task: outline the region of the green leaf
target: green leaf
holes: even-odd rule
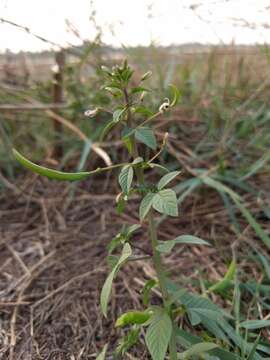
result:
[[[133,145],[132,141],[130,137],[126,137],[122,139],[130,155],[131,153],[132,155]]]
[[[172,216],[178,216],[178,211],[177,200],[176,195],[174,191],[170,189],[162,189],[164,190],[160,190],[158,193],[157,192],[153,198],[153,208],[159,212],[163,214],[169,215]]]
[[[121,233],[118,233],[110,242],[107,246],[107,248],[109,255],[122,243],[125,239]]]
[[[249,343],[238,334],[240,333],[236,333],[234,328],[226,321],[223,319],[222,318],[219,322],[219,325],[222,329],[230,338],[240,349],[245,349],[247,353],[248,352],[251,352],[253,348],[253,344]],[[261,360],[263,359],[256,351],[255,353],[252,360]]]
[[[151,168],[157,168],[167,173],[170,171],[165,167],[157,163],[147,163],[147,165]]]
[[[182,346],[185,348],[189,348],[191,346],[189,345],[197,344],[203,341],[203,339],[197,336],[195,336],[181,329],[177,329],[177,340],[180,344]],[[239,358],[238,355],[232,353],[227,350],[220,348],[216,348],[210,351],[212,356],[216,356],[218,360],[240,360],[240,356]]]
[[[137,343],[139,339],[140,329],[135,328],[133,329],[132,329],[121,339],[120,340],[116,350],[116,353],[122,356],[132,347]]]
[[[135,133],[135,129],[133,129],[127,126],[125,126],[121,134],[121,136],[122,140],[123,140],[130,137]]]
[[[41,166],[38,165],[32,162],[27,159],[17,151],[18,150],[13,149],[13,153],[17,161],[26,168],[42,176],[44,176],[50,179],[61,180],[66,180],[71,181],[80,180],[84,179],[93,174],[99,171],[99,169],[97,169],[93,171],[87,172],[83,172],[71,173],[54,170]]]
[[[145,218],[149,211],[152,205],[154,196],[157,194],[153,193],[149,193],[145,195],[145,196],[142,200],[140,205],[139,212],[140,221],[141,221]]]
[[[270,161],[270,150],[269,150],[258,160],[252,165],[249,171],[246,175],[241,178],[241,180],[245,180],[247,179],[256,173],[261,168],[269,161]]]
[[[134,174],[134,171],[132,166],[130,165],[125,165],[121,170],[120,174],[119,175],[119,183],[124,194],[128,194],[131,186]]]
[[[167,253],[171,252],[171,251],[176,244],[181,244],[200,245],[206,245],[210,246],[210,244],[204,240],[201,239],[195,236],[189,235],[182,235],[172,240],[163,241],[159,241],[159,245],[157,246],[157,250],[161,252]]]
[[[133,149],[134,145],[131,137],[135,130],[130,128],[126,126],[125,127],[121,134],[121,138],[123,142],[128,150],[129,154],[132,154]]]
[[[230,218],[230,220],[235,229],[238,233],[241,233],[241,228],[238,220],[236,214],[236,210],[234,205],[232,202],[231,198],[227,194],[220,192],[219,193],[222,198],[226,209]]]
[[[179,296],[179,301],[184,305],[186,309],[192,325],[194,326],[200,324],[198,323],[204,322],[205,319],[209,320],[213,320],[218,322],[225,314],[225,312],[207,298],[186,292]]]
[[[126,108],[122,109],[118,109],[114,111],[113,116],[113,121],[114,123],[118,123],[121,119],[121,116],[125,113],[126,109]]]
[[[157,280],[153,279],[149,279],[145,284],[142,290],[143,302],[144,305],[147,306],[149,305],[150,296],[150,292],[152,288],[156,286],[158,284]]]
[[[77,171],[81,171],[84,167],[90,152],[92,147],[92,142],[90,141],[85,141],[83,145],[83,149],[81,154],[79,163],[77,167]]]
[[[119,245],[122,245],[129,240],[133,233],[141,227],[141,225],[139,224],[134,224],[128,227],[124,226],[123,227],[123,228],[111,241],[108,245],[107,248],[110,255]]]
[[[112,128],[117,124],[112,120],[113,121],[111,121],[106,125],[102,131],[101,135],[100,136],[100,141],[103,141]]]
[[[154,115],[154,114],[151,110],[146,107],[142,106],[138,106],[136,107],[134,112],[140,114],[144,115],[149,117]]]
[[[267,258],[257,251],[257,253],[261,262],[263,265],[267,276],[269,281],[270,281],[270,263],[267,259]]]
[[[149,92],[150,90],[146,88],[142,87],[135,87],[131,89],[131,94],[134,94],[142,92]]]
[[[160,309],[154,313],[152,317],[151,323],[147,330],[145,338],[146,344],[149,351],[153,360],[164,360],[167,350],[171,336],[172,330],[172,324],[171,320],[169,316],[164,309]]]
[[[240,198],[240,196],[230,188],[219,181],[213,179],[207,176],[202,176],[201,179],[204,183],[218,191],[226,193],[231,196],[232,199],[235,200],[233,199],[239,200]]]
[[[139,141],[143,143],[147,146],[153,150],[156,150],[157,146],[156,138],[152,129],[148,127],[140,127],[135,130],[135,138]]]
[[[208,292],[215,292],[217,293],[225,291],[230,287],[231,283],[234,279],[236,271],[236,263],[233,259],[223,279],[219,281],[215,284],[211,286],[208,290]]]
[[[266,344],[258,344],[256,350],[260,351],[268,355],[270,355],[270,346],[266,346]],[[253,360],[253,358],[249,359],[246,360]]]
[[[169,240],[165,241],[159,241],[159,246],[158,244],[156,248],[159,252],[166,253],[170,253],[174,247],[175,245],[175,241],[173,240]]]
[[[117,201],[117,207],[116,209],[118,214],[122,214],[124,210],[127,203],[127,200],[125,195],[121,194],[120,195],[120,196],[118,200]]]
[[[226,318],[230,318],[232,317],[223,310],[213,303],[210,299],[186,292],[182,294],[179,294],[178,301],[180,305],[184,306],[191,321],[192,325],[197,325],[200,323],[213,335],[221,340],[226,344],[230,344],[230,338],[235,345],[241,349],[245,347],[247,351],[251,351],[252,347],[246,340],[241,337],[229,323]],[[179,288],[175,283],[167,280],[166,283],[166,287],[173,297]],[[261,360],[262,358],[256,353],[253,360]],[[227,359],[224,353],[224,360]],[[218,349],[213,351],[214,354]],[[228,357],[228,360],[232,359]]]
[[[248,209],[237,199],[233,198],[233,200],[244,216],[250,225],[255,231],[257,235],[258,235],[268,248],[269,250],[270,248],[270,238],[260,225],[254,218]]]
[[[110,88],[117,89],[121,91],[121,85],[118,83],[114,81],[111,82],[102,87],[102,89],[105,89],[109,87]]]
[[[96,360],[105,360],[106,352],[107,352],[108,344],[106,344],[103,348],[101,352],[97,357]]]
[[[125,108],[123,109],[118,109],[114,111],[113,115],[113,119],[107,124],[103,130],[101,135],[100,137],[100,141],[102,141],[104,140],[106,136],[115,125],[120,122],[122,116],[126,110]]]
[[[157,187],[158,189],[159,190],[163,189],[165,186],[177,176],[180,174],[180,171],[175,171],[171,172],[163,176],[158,183]]]
[[[269,249],[270,247],[270,238],[260,225],[254,218],[250,212],[241,202],[241,197],[227,186],[222,184],[222,183],[207,176],[202,176],[201,179],[204,183],[222,193],[227,193],[231,198],[237,206],[249,223],[250,225],[265,244]]]
[[[117,255],[111,255],[109,252],[109,254],[106,258],[108,264],[111,270],[112,269],[113,269],[117,263],[119,259],[119,256]]]
[[[111,75],[111,71],[107,66],[103,65],[101,67],[102,72],[106,73],[105,74],[110,76],[111,78],[112,73]]]
[[[177,104],[179,100],[181,95],[179,90],[178,89],[175,85],[171,84],[170,86],[172,90],[173,94],[173,100],[171,101],[170,106],[173,107]]]
[[[117,267],[116,269],[117,263],[107,278],[104,284],[102,289],[100,301],[101,301],[101,306],[102,312],[105,317],[107,317],[107,310],[108,306],[109,298],[111,292],[113,280],[117,272]]]
[[[133,166],[136,165],[140,164],[144,162],[144,159],[142,157],[138,157],[134,159],[132,163]]]
[[[132,252],[130,245],[126,242],[123,248],[122,253],[118,261],[104,283],[101,293],[100,299],[102,312],[105,317],[107,317],[107,310],[108,306],[109,298],[111,292],[113,280],[114,279],[122,264],[126,262],[127,259],[131,256]]]
[[[198,237],[190,235],[183,235],[176,237],[174,240],[176,244],[187,244],[202,245],[206,245],[210,246],[210,244],[206,241]]]
[[[127,228],[127,237],[129,237],[136,231],[140,228],[141,228],[141,225],[139,224],[134,224],[132,225]]]
[[[181,353],[179,358],[182,359],[188,359],[193,356],[196,355],[200,355],[203,353],[208,352],[218,347],[216,344],[208,342],[202,342],[191,346],[189,349],[182,353]]]
[[[121,97],[122,95],[122,91],[119,90],[115,87],[111,88],[113,87],[106,86],[103,88],[107,91],[112,95],[116,97]]]
[[[268,327],[270,327],[270,320],[249,320],[242,322],[238,325],[241,327],[250,330],[254,330],[263,328]]]
[[[247,358],[247,360],[253,360],[260,340],[260,333],[257,337],[256,341],[255,341],[249,354]]]

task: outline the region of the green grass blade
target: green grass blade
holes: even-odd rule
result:
[[[269,237],[262,228],[257,222],[249,211],[238,199],[234,198],[232,198],[235,203],[252,228],[254,229],[256,233],[261,239],[268,248],[270,249],[270,239]]]
[[[248,173],[241,178],[241,180],[245,180],[252,176],[260,170],[270,159],[270,150],[269,150],[258,160],[252,165]]]

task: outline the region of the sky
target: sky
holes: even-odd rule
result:
[[[102,29],[103,35],[102,40],[107,44],[117,46],[126,45],[149,45],[152,41],[158,45],[166,45],[199,42],[206,44],[228,43],[232,42],[246,44],[270,42],[270,29],[266,29],[261,25],[269,23],[270,9],[270,0],[91,0],[0,0],[0,18],[6,19],[29,28],[33,32],[62,46],[77,45],[84,39],[94,39],[96,32],[95,27],[89,19],[91,12],[95,11],[96,22]],[[41,41],[15,27],[0,21],[0,52],[10,49],[15,52],[22,51],[39,51],[53,48],[52,46]],[[79,32],[79,37],[75,35],[68,23]],[[244,25],[248,23],[257,28],[251,29]]]

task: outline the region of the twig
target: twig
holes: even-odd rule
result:
[[[30,28],[19,24],[12,21],[4,18],[0,18],[1,23],[5,23],[24,31],[25,32],[38,39],[41,41],[66,51],[73,55],[80,57],[82,57],[81,56],[80,52],[76,51],[73,49],[69,47],[70,48],[66,48],[61,45],[60,44],[45,38],[31,31]]]
[[[61,109],[68,108],[68,104],[58,103],[51,103],[49,104],[38,104],[34,105],[30,104],[20,104],[16,105],[10,104],[1,104],[0,107],[0,111],[23,111],[42,110],[46,110]]]

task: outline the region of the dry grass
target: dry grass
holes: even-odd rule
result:
[[[112,346],[116,343],[116,331],[112,325],[121,311],[141,307],[139,292],[143,286],[143,281],[155,276],[152,265],[147,260],[129,263],[119,275],[114,286],[114,292],[108,321],[104,320],[100,314],[99,305],[99,293],[107,272],[106,255],[106,245],[119,228],[123,222],[137,223],[136,199],[120,220],[114,211],[114,202],[115,194],[112,186],[104,190],[107,195],[89,193],[86,183],[81,185],[72,201],[68,198],[70,187],[30,177],[17,183],[17,186],[1,196],[0,210],[1,226],[1,282],[0,301],[2,325],[1,330],[1,358],[10,360],[29,359],[93,359],[103,343],[108,340]],[[230,221],[221,201],[215,193],[208,190],[208,200],[206,204],[204,192],[194,195],[182,204],[180,218],[166,222],[159,234],[161,239],[168,239],[180,234],[191,233],[209,240],[217,246],[210,248],[182,248],[174,252],[167,262],[167,268],[181,284],[200,292],[198,276],[209,281],[216,281],[222,278],[231,257],[231,247],[236,241],[239,245],[238,258],[239,269],[243,277],[253,277],[260,281],[260,274],[252,262],[247,261],[248,243],[253,242],[260,248],[260,243],[248,225],[243,221],[244,229],[243,234],[237,237],[231,227]],[[137,255],[149,254],[150,249],[145,232],[141,231],[134,239]],[[230,300],[214,299],[230,308]],[[20,189],[28,189],[22,197]],[[160,301],[159,294],[155,293],[156,302]],[[94,186],[100,190],[99,182]]]
[[[116,279],[108,320],[101,317],[99,307],[99,294],[108,269],[106,258],[106,246],[124,223],[137,223],[137,198],[132,202],[126,214],[119,218],[115,211],[115,197],[120,189],[111,174],[81,183],[76,188],[27,175],[17,174],[22,170],[13,166],[7,155],[11,144],[7,143],[6,147],[1,147],[2,170],[0,181],[3,190],[0,197],[0,359],[17,360],[39,359],[76,360],[93,359],[106,341],[110,341],[110,350],[114,347],[118,337],[113,325],[116,318],[122,311],[140,307],[140,291],[143,286],[143,281],[155,276],[152,265],[148,260],[130,262]],[[169,144],[162,160],[173,168],[182,168],[181,184],[198,177],[199,170],[221,181],[226,177],[234,183],[224,182],[242,196],[243,202],[266,233],[270,235],[269,219],[263,210],[270,206],[269,191],[269,166],[266,162],[255,174],[242,181],[242,176],[266,153],[270,139],[268,110],[269,96],[268,61],[258,50],[255,55],[229,51],[224,56],[216,49],[210,54],[189,55],[179,66],[170,65],[171,58],[164,60],[164,53],[152,49],[135,65],[142,71],[151,56],[152,68],[164,64],[160,74],[157,98],[152,101],[156,107],[161,97],[166,95],[163,88],[170,77],[168,73],[172,70],[173,77],[183,92],[183,102],[176,112],[154,123],[161,141],[165,130],[170,130]],[[159,231],[160,239],[170,239],[181,234],[193,234],[210,241],[214,246],[210,248],[184,247],[174,251],[167,260],[166,267],[178,282],[198,292],[203,292],[205,286],[222,278],[232,257],[232,248],[236,249],[240,282],[256,280],[259,285],[264,279],[262,268],[252,257],[254,248],[267,256],[270,252],[236,206],[226,206],[219,193],[205,184],[189,192],[180,204],[180,217],[164,222]],[[52,128],[45,114],[30,111],[23,114],[5,113],[3,117],[10,140],[30,154],[32,159],[46,153],[46,163],[56,167],[61,161],[53,156],[54,139],[51,135]],[[3,100],[17,104],[29,94],[41,101],[48,100],[49,87],[21,89],[17,86],[6,91],[2,86]],[[106,119],[99,119],[93,124],[86,124],[81,111],[74,106],[60,114],[89,136],[97,127],[102,128]],[[77,168],[81,151],[81,141],[65,130],[60,142],[71,151],[64,162],[66,168]],[[241,312],[263,317],[268,314],[247,292],[243,292]],[[150,249],[144,227],[133,240],[137,256],[147,255]],[[113,135],[103,147],[114,158],[125,158],[121,143],[115,142]],[[232,296],[225,298],[213,294],[214,300],[232,311]],[[139,352],[140,345],[126,357],[147,359],[147,354]],[[99,160],[91,153],[90,159],[84,163],[84,168],[94,168]],[[89,95],[83,78],[81,99]],[[159,293],[154,292],[154,302],[160,302]],[[270,341],[267,329],[263,334],[265,340]],[[148,173],[148,181],[154,179],[156,175]],[[235,186],[238,179],[245,188]],[[182,197],[186,190],[181,190],[178,195]],[[68,100],[74,100],[68,91]],[[89,106],[90,99],[86,98],[85,103]],[[134,63],[137,57],[131,53]]]

